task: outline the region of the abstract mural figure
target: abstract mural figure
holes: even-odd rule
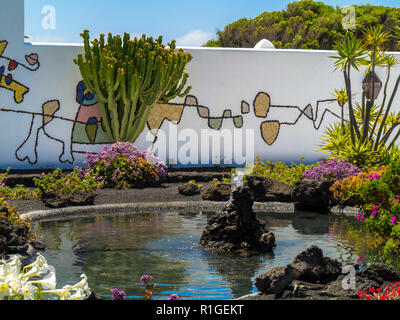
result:
[[[80,104],[74,124],[72,132],[72,144],[108,144],[112,142],[110,138],[107,135],[102,125],[102,121],[99,107],[96,95],[93,94],[88,91],[83,81],[78,83],[76,91],[76,102]]]
[[[234,116],[231,110],[226,109],[221,117],[211,117],[209,108],[198,104],[198,99],[194,96],[187,96],[183,104],[172,103],[164,104],[157,104],[154,108],[148,120],[148,129],[152,132],[156,140],[158,132],[162,125],[166,120],[178,125],[181,121],[183,112],[186,108],[196,108],[199,117],[207,120],[209,128],[216,130],[220,130],[225,119],[232,119],[235,128],[242,128],[244,124],[243,115],[251,113],[250,104],[245,101],[241,103],[241,115]],[[315,114],[312,105],[308,104],[303,110],[296,106],[271,105],[271,98],[266,92],[259,92],[255,98],[253,104],[255,117],[266,119],[272,109],[291,109],[299,114],[294,121],[271,120],[267,120],[261,123],[260,130],[263,140],[269,145],[273,145],[276,141],[279,135],[280,130],[282,126],[295,126],[302,116],[306,116],[312,122],[315,129],[319,130],[327,112],[340,119],[340,116],[336,114],[326,107],[320,116],[319,111],[321,103],[336,101],[333,99],[319,100],[316,105]]]
[[[254,113],[256,117],[266,119],[273,108],[286,109],[291,109],[299,114],[294,121],[286,122],[279,120],[268,120],[261,123],[260,129],[263,140],[269,145],[273,145],[276,141],[279,135],[282,126],[295,126],[303,115],[312,121],[315,130],[319,130],[327,112],[340,119],[341,117],[333,112],[329,108],[325,108],[320,118],[319,113],[320,104],[322,103],[335,101],[334,99],[318,100],[316,106],[315,115],[312,105],[308,104],[303,110],[296,106],[272,105],[270,96],[264,92],[257,93],[257,95],[253,103],[254,109]],[[250,105],[246,102],[242,100],[242,110],[248,110]]]
[[[228,109],[224,111],[222,115],[218,117],[211,117],[209,108],[198,104],[198,100],[195,96],[189,95],[182,104],[176,103],[156,104],[153,108],[147,123],[149,130],[156,136],[164,121],[167,120],[177,125],[181,122],[183,111],[188,108],[196,108],[199,118],[207,120],[208,126],[214,130],[220,130],[225,119],[231,119],[236,128],[243,128],[243,118],[241,115],[237,116],[232,116],[232,111]]]
[[[25,140],[18,148],[15,153],[16,158],[21,162],[28,161],[29,164],[34,165],[38,162],[37,148],[39,141],[39,135],[41,131],[47,137],[61,144],[62,151],[58,158],[60,163],[66,163],[73,164],[74,159],[70,151],[71,149],[71,142],[69,139],[63,140],[63,136],[59,134],[59,127],[65,127],[69,122],[72,129],[74,121],[63,117],[55,116],[55,113],[60,110],[60,102],[57,100],[46,101],[42,106],[42,112],[38,113],[0,109],[0,111],[14,112],[28,114],[32,116],[31,122],[28,134]]]
[[[14,94],[14,101],[18,104],[22,102],[25,94],[29,92],[29,88],[20,83],[13,79],[13,76],[11,72],[18,68],[18,67],[22,67],[28,70],[33,72],[39,69],[40,65],[38,55],[34,53],[29,55],[24,56],[28,64],[21,63],[14,60],[3,55],[4,52],[9,42],[5,41],[0,41],[0,87],[12,91]]]

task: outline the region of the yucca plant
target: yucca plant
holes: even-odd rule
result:
[[[348,96],[349,117],[350,129],[350,134],[352,143],[355,143],[357,137],[359,139],[361,135],[358,127],[356,123],[353,106],[352,92],[351,77],[351,72],[352,68],[358,71],[362,63],[363,56],[364,56],[366,51],[365,46],[360,40],[355,37],[355,35],[347,31],[346,36],[344,41],[337,41],[335,47],[336,51],[338,55],[330,57],[336,60],[335,65],[335,70],[340,69],[343,73],[346,89]]]
[[[192,87],[186,87],[186,83],[189,76],[185,71],[186,65],[191,61],[192,56],[181,49],[176,49],[175,41],[170,42],[167,47],[163,44],[161,35],[157,40],[144,35],[139,39],[135,38],[131,40],[129,34],[125,33],[122,39],[119,35],[113,36],[110,32],[106,42],[104,33],[100,35],[100,39],[90,42],[89,31],[85,30],[81,35],[84,41],[84,55],[80,53],[74,61],[79,67],[82,77],[87,88],[97,96],[101,112],[102,122],[107,133],[115,142],[134,142],[144,129],[148,118],[154,105],[159,102],[167,103],[176,97],[185,97]]]
[[[388,94],[388,86],[391,75],[391,69],[399,63],[394,56],[387,54],[387,45],[390,39],[389,33],[383,32],[383,26],[370,27],[363,31],[364,39],[358,39],[348,30],[344,41],[338,41],[335,46],[337,55],[330,57],[335,59],[335,69],[343,72],[345,83],[345,89],[335,90],[333,97],[342,108],[341,123],[342,131],[338,131],[339,126],[333,125],[326,130],[322,143],[322,151],[331,152],[337,156],[347,153],[357,161],[368,160],[369,157],[355,156],[359,153],[366,154],[370,147],[371,160],[376,161],[390,153],[400,135],[400,130],[393,136],[396,129],[400,124],[400,113],[391,112],[392,105],[400,84],[400,75],[398,78],[391,94]],[[364,82],[361,103],[354,100],[352,92],[351,70],[360,71],[361,66],[365,68],[366,76]],[[376,102],[378,97],[375,90],[376,76],[375,72],[376,68],[386,68],[386,78],[384,86],[382,103],[377,106]],[[346,103],[348,107],[348,113],[343,109]],[[329,137],[336,141],[329,143]],[[400,39],[400,27],[397,31]],[[381,152],[382,157],[375,156]],[[357,163],[359,167],[363,163]]]
[[[363,105],[364,120],[361,141],[365,141],[369,135],[369,126],[371,110],[377,97],[375,97],[375,67],[382,65],[385,60],[385,53],[386,45],[389,39],[389,33],[383,31],[383,25],[379,25],[374,27],[368,27],[364,33],[365,37],[364,42],[366,49],[367,47],[368,53],[367,51],[368,58],[362,61],[362,64],[366,65],[366,74],[373,76],[369,76],[372,95],[369,101]]]
[[[335,89],[333,93],[331,94],[333,101],[337,103],[341,109],[341,120],[342,130],[344,133],[345,129],[345,111],[344,111],[346,103],[348,102],[348,95],[346,90],[344,89]]]

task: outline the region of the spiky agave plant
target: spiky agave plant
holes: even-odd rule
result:
[[[366,167],[370,167],[385,162],[389,153],[388,147],[380,146],[377,151],[373,149],[373,140],[368,140],[362,141],[358,139],[352,144],[351,138],[349,121],[344,121],[344,131],[342,123],[338,122],[333,123],[327,127],[324,131],[321,142],[319,151],[330,154],[331,156],[345,158],[354,164],[361,168]],[[357,126],[362,127],[364,123],[363,107],[358,103],[355,103],[354,110],[355,121]],[[379,106],[376,105],[371,108],[370,118],[367,126],[371,129],[379,113]],[[378,131],[376,128],[374,137]],[[381,120],[376,122],[380,124]]]
[[[102,123],[108,135],[116,142],[135,142],[145,127],[147,120],[154,105],[159,102],[166,103],[177,97],[185,97],[192,87],[185,87],[189,76],[185,71],[186,66],[192,59],[191,54],[176,48],[174,40],[166,46],[162,42],[161,36],[156,40],[144,35],[139,39],[135,38],[131,40],[129,34],[125,33],[122,39],[119,35],[114,36],[110,33],[105,42],[105,35],[101,34],[99,39],[90,42],[89,31],[85,30],[81,35],[84,41],[84,56],[81,52],[74,61],[79,67],[84,82],[89,91],[97,95],[102,118]]]

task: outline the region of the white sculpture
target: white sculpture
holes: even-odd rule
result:
[[[275,49],[275,48],[274,44],[270,41],[266,39],[262,39],[264,40],[259,41],[254,48],[255,49]]]

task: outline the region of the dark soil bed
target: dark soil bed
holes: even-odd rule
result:
[[[202,201],[201,195],[187,196],[181,195],[178,190],[182,183],[166,183],[159,187],[139,189],[120,190],[108,189],[102,189],[97,191],[97,195],[94,202],[94,205],[114,204],[135,203],[169,202],[186,201]],[[8,203],[12,206],[17,206],[18,212],[21,213],[26,213],[31,211],[44,210],[48,210],[41,200],[31,199],[25,200],[8,200]],[[202,194],[212,185],[207,183],[201,183],[205,186],[202,189]]]

